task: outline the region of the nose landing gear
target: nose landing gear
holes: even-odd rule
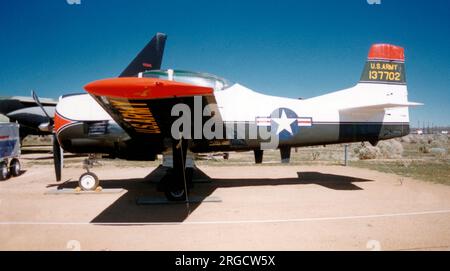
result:
[[[89,154],[88,158],[86,158],[83,162],[83,167],[87,172],[81,175],[78,182],[79,188],[84,191],[97,191],[101,190],[99,178],[92,172],[90,172],[90,169],[94,167],[94,165],[99,163],[98,160],[98,156],[91,154]]]
[[[80,176],[78,183],[80,188],[84,191],[94,191],[98,189],[99,185],[99,180],[97,176],[94,173],[90,172],[86,172]]]

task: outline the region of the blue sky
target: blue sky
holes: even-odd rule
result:
[[[410,100],[426,103],[423,107],[412,109],[411,114],[411,124],[417,126],[418,121],[438,125],[450,125],[450,0],[381,0],[381,5],[368,5],[366,0],[274,1],[207,1],[81,0],[81,5],[70,5],[64,0],[1,0],[0,8],[0,95],[29,95],[31,89],[35,89],[43,97],[57,97],[62,94],[73,92],[82,92],[84,84],[97,79],[117,76],[156,32],[165,32],[168,36],[163,64],[164,68],[185,69],[212,73],[240,83],[260,92],[274,95],[306,98],[349,87],[359,80],[370,44],[379,42],[396,44],[405,47],[408,85]]]

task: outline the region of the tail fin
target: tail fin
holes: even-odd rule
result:
[[[151,70],[160,69],[165,46],[165,42],[167,37],[164,33],[157,33],[152,39],[142,50],[119,76],[120,77],[133,77],[137,76],[141,72],[147,70]]]
[[[360,83],[396,84],[406,85],[405,60],[404,49],[398,46],[387,44],[374,44],[370,49],[367,62],[366,61],[365,67],[360,80]]]
[[[406,84],[405,61],[404,49],[398,46],[387,44],[375,44],[371,46],[365,66],[359,84],[355,87],[345,94],[350,95],[356,100],[342,108],[341,111],[366,112],[384,111],[386,109],[402,108],[407,110],[408,107],[418,106],[423,104],[408,101],[408,92]],[[402,120],[409,123],[409,115],[407,113],[401,113],[406,117]]]

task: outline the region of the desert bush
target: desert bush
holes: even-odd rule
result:
[[[401,143],[397,140],[380,141],[377,146],[375,147],[368,144],[364,144],[357,146],[354,150],[355,155],[361,160],[365,160],[381,158],[389,158],[387,159],[400,158],[403,153],[403,147]]]
[[[408,135],[409,140],[411,144],[417,144],[419,141],[420,135]]]
[[[427,135],[423,137],[423,142],[421,143],[432,144],[433,140],[434,140],[434,136],[432,135]]]
[[[399,142],[406,143],[411,143],[411,142],[413,135],[408,135],[406,136],[405,136],[399,139],[401,141]]]
[[[30,135],[26,137],[25,137],[23,141],[22,140],[22,145],[50,145],[52,142],[52,137],[50,136],[44,136]]]
[[[432,147],[441,148],[445,148],[447,146],[448,142],[448,137],[444,135],[435,135],[432,140],[431,145]]]
[[[366,160],[375,159],[380,156],[380,151],[378,147],[374,147],[368,144],[362,144],[358,146],[354,149],[354,151],[355,155],[361,160]]]
[[[318,160],[320,156],[320,152],[314,151],[316,152],[312,152],[312,159],[313,161]]]
[[[430,146],[427,144],[423,144],[423,143],[419,145],[418,149],[420,153],[422,153],[426,154],[430,152]]]
[[[387,141],[381,141],[377,146],[380,150],[381,157],[379,158],[391,158],[389,159],[397,158],[401,158],[401,157],[403,153],[403,147],[401,143],[396,140],[389,140]]]
[[[447,152],[448,151],[444,148],[431,148],[430,147],[429,152],[435,156],[440,158],[444,158],[446,156]]]

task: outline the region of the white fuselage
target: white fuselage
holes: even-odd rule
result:
[[[311,117],[314,123],[360,122],[409,123],[408,107],[396,108],[390,108],[383,110],[360,110],[357,112],[346,112],[346,109],[350,108],[367,106],[373,104],[391,103],[394,101],[398,103],[403,103],[407,101],[407,87],[402,85],[397,85],[367,84],[361,83],[351,88],[312,98],[303,100],[266,95],[254,91],[241,85],[236,84],[227,89],[215,92],[217,104],[224,122],[250,122],[259,117],[268,116],[277,108],[288,108],[294,111],[300,117]]]
[[[408,123],[409,119],[408,108],[404,107],[388,108],[384,110],[360,110],[356,112],[345,110],[350,108],[367,106],[384,103],[393,102],[403,103],[407,101],[407,87],[403,85],[369,84],[360,83],[351,88],[303,100],[261,94],[239,84],[235,84],[224,90],[215,91],[214,93],[222,120],[226,122],[253,122],[257,117],[269,116],[276,108],[288,108],[292,110],[300,117],[311,117],[314,123],[361,122]],[[111,116],[88,94],[69,96],[60,100],[56,108],[58,113],[68,119],[80,121],[89,121],[112,120]]]

